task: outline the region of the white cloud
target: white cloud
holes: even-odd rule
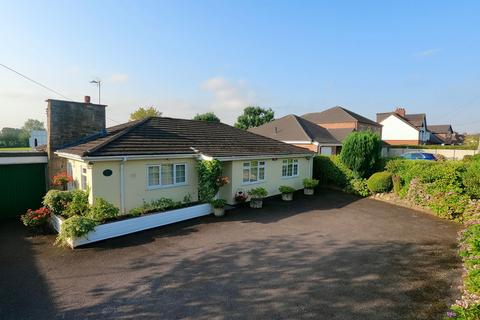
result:
[[[214,99],[213,100],[208,111],[213,111],[219,116],[222,121],[223,122],[232,124],[245,107],[252,104],[255,100],[255,93],[247,87],[246,82],[241,80],[232,81],[219,76],[208,79],[201,84],[202,89],[212,94]]]
[[[114,73],[116,74],[112,74],[108,79],[108,82],[115,83],[124,83],[128,81],[128,75],[123,73]]]
[[[435,49],[431,48],[433,49],[428,49],[418,52],[413,55],[416,57],[423,57],[423,58],[432,56],[437,54],[441,52],[443,50],[439,49]]]

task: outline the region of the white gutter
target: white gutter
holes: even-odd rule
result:
[[[48,161],[47,156],[15,156],[17,157],[11,156],[13,157],[0,157],[0,165],[19,164],[24,164],[43,163],[47,163]]]
[[[196,154],[181,154],[159,155],[140,155],[118,156],[106,156],[88,157],[90,156],[81,157],[77,155],[69,154],[70,153],[55,152],[58,156],[74,160],[89,161],[115,161],[138,160],[162,159],[194,158],[199,156]]]
[[[312,157],[315,155],[312,153],[306,153],[304,154],[294,154],[274,155],[265,155],[245,156],[225,157],[215,157],[216,160],[223,161],[244,160],[267,159],[265,158],[275,158],[279,159],[284,158],[307,157]]]
[[[125,165],[124,165],[127,160],[127,157],[124,157],[122,161],[120,163],[120,197],[121,207],[121,211],[124,215],[126,213],[125,202]]]
[[[250,160],[266,158],[281,158],[304,157],[311,157],[315,155],[313,153],[297,154],[284,154],[280,155],[264,154],[249,156],[216,157],[209,156],[204,154],[182,154],[160,155],[141,155],[119,156],[115,156],[81,157],[76,155],[65,153],[59,152],[55,152],[59,156],[75,160],[88,161],[94,162],[97,161],[116,161],[139,160],[164,159],[196,158],[203,160],[211,160],[216,159],[220,161],[245,160]]]

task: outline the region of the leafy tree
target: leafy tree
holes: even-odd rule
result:
[[[23,147],[28,146],[28,137],[22,129],[4,127],[0,132],[0,146],[3,147]]]
[[[243,114],[238,117],[236,122],[234,126],[237,128],[243,129],[245,130],[254,127],[256,127],[274,120],[274,112],[271,108],[265,109],[258,106],[249,106],[244,109]]]
[[[381,140],[378,134],[371,131],[361,131],[359,132],[353,132],[347,136],[343,144],[340,156],[342,162],[348,167],[360,176],[365,178],[375,171],[380,160],[381,148]]]
[[[30,137],[31,132],[34,130],[45,130],[44,123],[38,120],[34,119],[28,119],[24,124],[22,128],[22,130],[26,131]]]
[[[212,112],[208,112],[206,113],[200,114],[196,114],[193,120],[197,120],[211,122],[220,122],[220,119]]]
[[[147,107],[145,108],[141,107],[136,110],[130,114],[130,116],[129,120],[131,121],[140,120],[149,117],[158,117],[162,115],[162,112],[161,112],[154,107],[152,105],[151,107]]]

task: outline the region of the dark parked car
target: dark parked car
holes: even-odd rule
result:
[[[405,153],[400,156],[405,159],[416,160],[426,160],[435,161],[437,160],[435,156],[433,154],[424,152],[408,152],[410,153]]]

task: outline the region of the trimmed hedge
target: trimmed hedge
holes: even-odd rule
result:
[[[382,193],[391,191],[392,187],[392,175],[390,172],[384,171],[382,172],[378,172],[373,174],[367,181],[367,185],[369,190],[373,193]]]
[[[370,193],[366,184],[366,180],[362,178],[357,174],[351,170],[341,161],[339,156],[317,156],[314,158],[313,175],[315,179],[319,180],[320,185],[327,186],[332,186],[341,189],[346,192],[362,196],[368,196]]]

